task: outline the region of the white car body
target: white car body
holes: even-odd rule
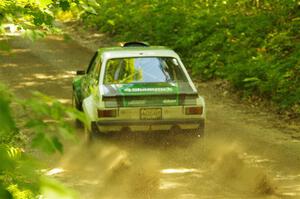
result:
[[[103,133],[107,133],[125,131],[169,131],[174,129],[189,130],[204,130],[204,123],[206,116],[205,102],[203,97],[197,94],[197,90],[178,55],[172,50],[162,47],[131,47],[125,48],[120,47],[118,48],[109,48],[99,49],[97,58],[94,59],[97,66],[97,59],[100,66],[100,73],[96,80],[97,83],[90,89],[90,93],[82,99],[82,109],[88,121],[87,129],[90,131],[97,131]],[[126,101],[127,106],[118,105],[120,98],[124,99],[127,98],[126,94],[119,95],[105,96],[110,90],[119,88],[123,85],[117,84],[108,86],[104,83],[105,79],[105,73],[108,61],[113,59],[124,58],[145,58],[147,57],[151,58],[162,57],[173,58],[177,60],[178,65],[186,77],[190,94],[178,93],[176,98],[169,98],[170,95],[159,94],[159,92],[167,91],[171,89],[167,87],[158,88],[160,87],[151,88],[135,87],[125,89],[126,92],[142,92],[146,93],[145,98],[141,95],[131,97],[137,100],[130,100]],[[161,103],[167,106],[162,105],[144,106],[152,99],[147,92],[153,93],[153,99],[157,100],[160,96]],[[103,111],[107,110],[116,113],[113,117],[99,117],[99,110]],[[192,110],[201,111],[201,114],[187,114],[186,110]],[[156,115],[161,114],[160,118],[151,119],[151,114]],[[141,114],[145,114],[148,119],[143,119]],[[173,105],[176,99],[178,104]],[[182,97],[183,102],[178,103]]]

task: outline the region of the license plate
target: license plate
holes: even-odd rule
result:
[[[162,119],[162,109],[160,108],[142,108],[144,109],[140,109],[140,118],[143,120],[157,120]]]

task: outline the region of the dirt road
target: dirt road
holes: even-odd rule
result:
[[[296,127],[288,129],[281,127],[286,125],[273,115],[239,103],[224,93],[219,93],[215,83],[197,83],[201,94],[205,96],[208,108],[206,131],[206,139],[182,144],[180,139],[170,140],[160,136],[126,138],[99,140],[89,147],[81,143],[66,143],[66,149],[65,154],[50,160],[48,169],[59,168],[52,175],[76,190],[79,194],[79,198],[95,199],[108,198],[130,199],[167,198],[182,199],[207,198],[300,198],[300,143],[299,139],[300,129]],[[34,43],[19,37],[15,37],[8,39],[13,51],[0,53],[0,81],[6,83],[19,97],[29,97],[31,90],[36,90],[55,97],[64,103],[71,105],[71,83],[75,69],[84,69],[94,52],[72,41],[65,42],[60,36],[50,36]],[[79,139],[82,130],[78,129]]]

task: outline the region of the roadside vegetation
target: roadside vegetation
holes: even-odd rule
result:
[[[263,98],[278,105],[280,112],[285,110],[295,112],[294,116],[300,115],[300,38],[299,34],[300,26],[300,2],[296,0],[288,0],[284,1],[278,0],[242,0],[238,1],[230,0],[217,0],[211,1],[203,0],[195,1],[189,0],[167,1],[147,1],[137,0],[133,1],[97,0],[98,6],[93,8],[97,14],[84,14],[80,17],[86,25],[106,33],[120,41],[136,40],[145,41],[157,45],[167,45],[179,52],[184,59],[188,68],[193,72],[194,76],[206,80],[219,78],[229,81],[233,87],[242,92],[244,97]]]

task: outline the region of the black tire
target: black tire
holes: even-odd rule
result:
[[[90,131],[85,125],[84,128],[84,142],[89,145],[90,144],[92,144],[93,143],[95,139],[94,133],[91,129]]]
[[[73,92],[72,99],[72,107],[76,108],[77,110],[82,111],[82,104],[77,102],[76,98],[75,97],[74,93]],[[83,128],[84,126],[82,122],[78,119],[75,119],[75,127],[78,128]]]
[[[204,138],[205,132],[205,122],[206,121],[202,120],[197,129],[187,130],[187,132],[185,133],[187,133],[191,136],[195,138],[202,138],[200,139]]]
[[[84,138],[86,142],[87,144],[88,142],[88,144],[93,142],[100,137],[101,133],[98,128],[96,123],[94,122],[92,122],[91,125],[91,130],[89,130],[85,125],[84,128]]]
[[[84,110],[82,108],[82,103],[81,103],[77,101],[75,96],[73,91],[72,98],[72,106],[78,110],[80,111]]]

